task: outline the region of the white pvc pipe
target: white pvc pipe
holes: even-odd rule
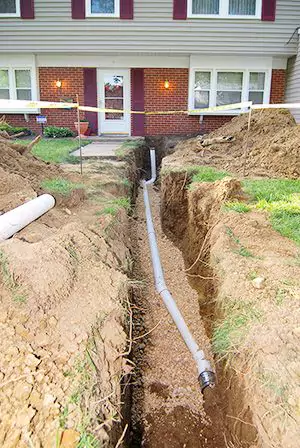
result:
[[[209,361],[205,359],[204,351],[200,350],[198,345],[185,322],[183,317],[176,304],[176,303],[166,285],[165,281],[158,248],[155,231],[153,223],[149,198],[147,186],[154,183],[156,176],[156,170],[155,151],[150,149],[152,176],[150,180],[143,182],[143,188],[145,209],[148,235],[150,248],[155,281],[156,290],[161,296],[167,309],[174,321],[184,341],[191,353],[196,363],[198,371],[200,384],[202,392],[207,387],[213,387],[215,383],[215,375]]]
[[[0,216],[0,241],[3,241],[9,238],[19,231],[54,207],[55,203],[55,199],[49,194],[44,194],[32,200],[31,200],[16,208]]]

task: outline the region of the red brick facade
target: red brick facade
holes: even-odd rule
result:
[[[273,69],[272,72],[271,90],[270,99],[270,103],[276,104],[285,102],[284,101],[285,94],[286,78],[286,70],[282,69]]]
[[[184,68],[144,68],[144,75],[145,111],[183,111],[187,109],[188,99],[189,70]],[[76,94],[78,94],[80,103],[84,104],[84,68],[48,68],[44,67],[39,69],[40,99],[46,101],[64,101],[69,100],[76,101]],[[145,136],[160,135],[207,133],[217,128],[231,120],[232,116],[204,116],[203,121],[200,126],[199,116],[191,116],[183,114],[155,115],[149,115],[145,117]],[[74,123],[76,119],[76,110],[43,109],[41,113],[47,116],[48,125],[65,126],[74,130]],[[272,81],[270,103],[279,103],[284,101],[286,70],[274,69],[272,73]],[[12,124],[19,126],[25,126],[36,132],[40,132],[40,125],[36,125],[36,115],[29,115],[29,122],[25,122],[24,115],[7,115],[8,121]],[[58,79],[62,82],[62,88],[57,88],[55,84]],[[165,89],[164,84],[165,80],[169,81],[170,85],[169,89]],[[82,112],[80,117],[85,118]]]
[[[84,76],[83,68],[39,68],[40,101],[53,101],[57,102],[70,100],[68,101],[76,102],[76,94],[79,94],[79,101],[82,105],[84,102]],[[59,109],[42,109],[40,113],[47,116],[47,125],[51,125],[68,127],[74,130],[74,122],[76,121],[77,113],[75,109],[71,110]],[[10,124],[17,126],[25,126],[36,132],[40,132],[41,126],[36,123],[36,115],[29,114],[29,122],[25,122],[24,115],[17,114],[19,115],[7,115],[7,118]],[[56,88],[56,81],[58,80],[62,81],[62,88]],[[81,117],[84,118],[84,113],[81,113]]]

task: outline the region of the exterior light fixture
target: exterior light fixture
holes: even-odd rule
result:
[[[61,80],[57,80],[55,84],[57,88],[61,88],[62,86],[62,81]]]
[[[170,84],[169,80],[165,80],[164,84],[164,88],[167,89],[169,89],[170,85]]]

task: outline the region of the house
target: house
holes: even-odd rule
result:
[[[292,0],[41,0],[0,0],[0,98],[54,101],[75,101],[77,94],[81,105],[124,110],[124,112],[81,112],[81,117],[88,119],[93,133],[131,135],[189,134],[211,131],[232,118],[239,111],[198,113],[197,109],[251,100],[255,103],[279,103],[284,101],[287,69],[290,76],[287,92],[296,92],[290,85],[295,83],[295,64],[297,52],[297,35],[290,39],[299,24],[300,14],[300,2]],[[11,123],[39,130],[36,118],[40,110],[28,109],[10,111],[3,109],[0,113],[5,113]],[[74,127],[76,110],[42,110],[50,125]],[[143,111],[178,111],[174,114],[156,115],[130,114],[128,110]],[[191,109],[189,114],[179,113]]]

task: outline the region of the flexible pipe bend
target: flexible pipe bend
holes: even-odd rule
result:
[[[148,192],[148,186],[154,183],[156,179],[156,159],[155,150],[151,149],[150,151],[151,165],[151,179],[147,181],[143,181],[143,191],[148,235],[154,274],[156,290],[163,299],[164,303],[184,341],[191,353],[196,363],[199,376],[198,377],[202,393],[206,387],[214,387],[215,383],[215,374],[211,366],[209,361],[205,359],[204,352],[199,347],[192,335],[166,284],[165,281],[158,248],[155,231],[152,218],[150,203]]]

